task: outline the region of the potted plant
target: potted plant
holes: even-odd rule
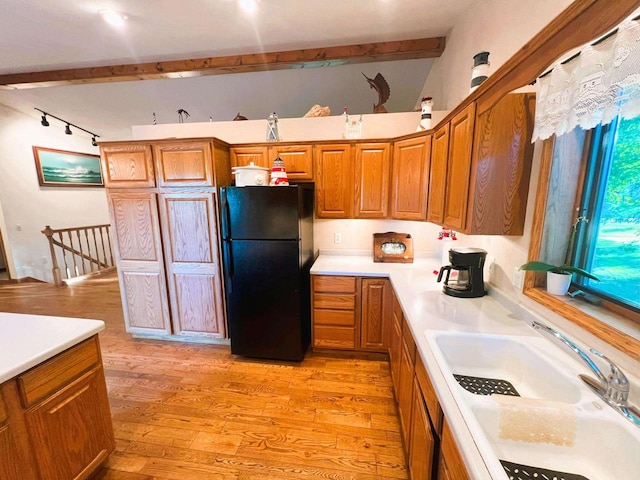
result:
[[[547,271],[547,291],[555,295],[565,295],[569,288],[571,282],[572,274],[575,273],[587,277],[596,281],[600,281],[598,277],[583,269],[569,265],[562,265],[558,266],[538,261],[530,261],[520,266],[520,270],[541,271]]]

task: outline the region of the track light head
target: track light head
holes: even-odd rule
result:
[[[72,130],[71,132],[70,126],[68,123],[65,128],[65,134],[70,135],[72,135]]]
[[[93,146],[97,146],[98,145],[96,140],[96,136],[94,136],[93,135],[92,140],[91,142]]]
[[[45,127],[47,127],[51,124],[47,121],[46,114],[41,116],[41,125]]]

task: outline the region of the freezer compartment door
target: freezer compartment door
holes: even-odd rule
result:
[[[299,361],[303,358],[309,341],[308,337],[310,313],[300,307],[304,303],[300,297],[305,294],[300,283],[302,273],[300,267],[298,241],[234,241],[228,242],[227,256],[227,311],[232,353],[255,357]]]
[[[299,239],[299,217],[298,186],[271,187],[253,186],[246,187],[225,187],[221,189],[221,196],[223,232],[223,238],[244,239]]]

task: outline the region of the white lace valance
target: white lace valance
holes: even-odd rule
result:
[[[618,27],[617,33],[594,45],[584,47],[578,56],[564,64],[558,63],[552,66],[552,71],[537,80],[538,89],[537,94],[534,131],[532,141],[548,138],[554,134],[558,136],[568,132],[579,126],[584,129],[590,129],[600,124],[607,124],[617,116],[628,119],[640,115],[640,22],[633,20],[627,20]]]

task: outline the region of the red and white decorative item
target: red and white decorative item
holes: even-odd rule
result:
[[[441,260],[442,265],[449,265],[449,251],[452,247],[451,242],[457,240],[456,234],[453,230],[443,227],[438,236],[438,240],[442,241]],[[452,269],[450,276],[453,279],[457,274],[457,270]],[[434,274],[438,274],[439,270],[434,270]]]
[[[274,161],[271,171],[270,186],[284,186],[289,185],[288,179],[283,160],[278,156]]]

